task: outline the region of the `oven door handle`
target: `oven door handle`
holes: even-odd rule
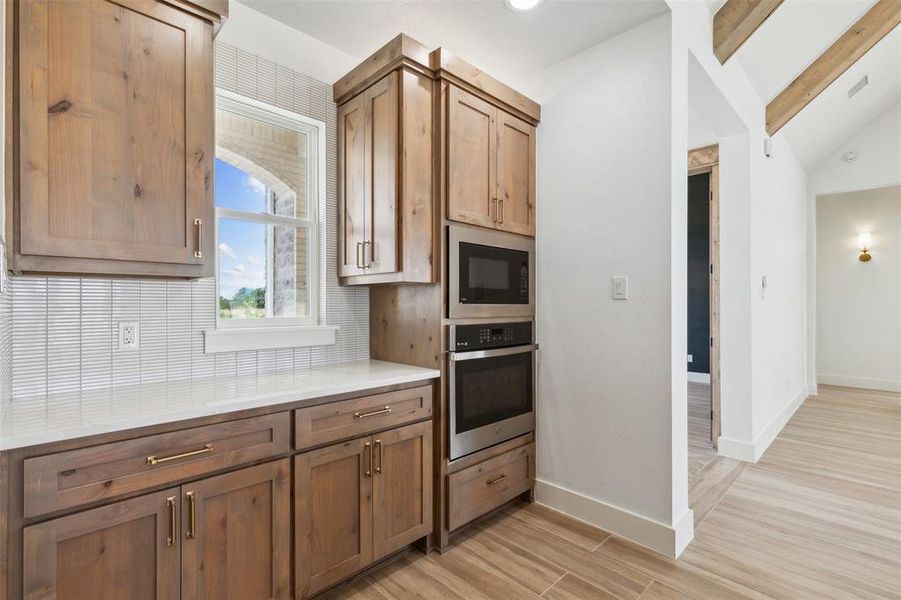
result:
[[[487,358],[511,355],[531,352],[536,351],[539,347],[538,343],[506,348],[477,351],[459,352],[452,352],[448,354],[451,361],[458,362],[468,360]]]

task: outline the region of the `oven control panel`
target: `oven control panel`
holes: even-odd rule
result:
[[[521,322],[489,324],[457,325],[452,328],[451,343],[451,351],[460,352],[523,345],[533,343],[532,321]]]

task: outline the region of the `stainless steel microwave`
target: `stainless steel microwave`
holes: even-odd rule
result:
[[[497,318],[533,316],[535,311],[535,247],[533,239],[517,235],[480,228],[452,224],[448,229],[449,247],[448,279],[449,283],[448,314],[450,318],[488,317]]]

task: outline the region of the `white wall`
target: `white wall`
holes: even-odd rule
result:
[[[816,279],[816,218],[817,196],[842,192],[864,190],[901,184],[901,102],[874,118],[874,119],[838,148],[810,173],[808,181],[808,225],[810,233],[808,241],[808,285],[810,292],[808,300],[808,336],[807,345],[810,358],[807,372],[808,384],[812,393],[816,393],[817,374]],[[849,150],[857,153],[857,159],[849,163],[842,158]]]
[[[543,101],[538,143],[538,330],[541,346],[539,375],[538,500],[672,555],[677,551],[674,529],[687,507],[677,514],[673,511],[673,330],[681,331],[680,359],[682,420],[685,412],[684,325],[684,292],[673,291],[673,261],[679,264],[684,289],[685,257],[674,258],[670,231],[677,227],[685,240],[684,209],[673,211],[670,19],[666,14],[603,43],[555,67],[553,75],[529,90]],[[629,275],[630,300],[611,300],[611,276]],[[673,297],[681,304],[681,325],[673,326]],[[673,212],[682,214],[682,223],[674,225]]]
[[[773,140],[775,152],[771,159],[763,155],[765,105],[736,59],[721,65],[711,52],[712,19],[706,3],[667,0],[674,14],[673,54],[689,53],[741,120],[747,133],[727,132],[725,126],[712,127],[721,136],[721,269],[722,435],[719,441],[720,453],[747,460],[757,460],[807,394],[807,244],[807,197],[805,172],[783,136],[777,134]],[[767,276],[768,290],[761,294],[761,277]]]
[[[816,340],[817,374],[819,383],[897,391],[901,391],[901,185],[817,197],[816,228],[817,335]],[[871,231],[873,245],[871,262],[863,263],[858,260],[857,235],[863,231]]]

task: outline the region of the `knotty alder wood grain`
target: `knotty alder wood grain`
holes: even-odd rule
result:
[[[713,43],[714,53],[722,65],[753,34],[784,0],[728,0],[715,14],[713,24]]]
[[[768,134],[772,136],[870,49],[901,22],[901,3],[897,0],[879,0],[875,5],[808,67],[787,87],[768,103],[766,110],[766,129]]]
[[[212,24],[155,0],[56,2],[37,0],[19,3],[19,188],[14,216],[17,235],[13,260],[17,268],[70,272],[75,264],[84,272],[135,274],[160,274],[160,264],[170,265],[167,274],[200,276],[212,273],[212,159],[213,149]],[[201,218],[205,231],[194,222]],[[153,265],[142,271],[141,264]]]
[[[897,598],[901,583],[901,440],[901,395],[820,386],[819,396],[807,399],[758,464],[714,461],[704,472],[711,477],[693,490],[692,506],[707,513],[695,532],[695,538],[679,559],[673,560],[539,505],[515,504],[474,524],[452,538],[450,549],[443,554],[405,553],[396,560],[323,595],[328,600],[343,598],[389,600],[412,597],[497,600],[531,598],[638,598],[642,600],[709,600],[767,598],[816,599]]]

